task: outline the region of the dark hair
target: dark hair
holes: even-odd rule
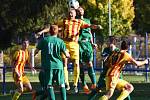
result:
[[[127,50],[129,45],[127,41],[125,40],[123,40],[121,44],[121,50]]]
[[[20,43],[24,43],[25,41],[29,41],[27,37],[23,37],[25,38],[22,38],[22,42]]]
[[[109,36],[109,43],[116,44],[116,40],[115,36]]]

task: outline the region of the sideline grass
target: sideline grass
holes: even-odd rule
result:
[[[146,83],[145,81],[145,77],[144,74],[139,76],[135,75],[124,75],[124,79],[132,83],[135,83],[133,84],[135,88],[135,89],[131,95],[131,99],[134,100],[150,100],[150,83]],[[12,74],[11,72],[7,72],[6,75],[6,90],[7,94],[5,95],[0,95],[0,100],[11,100],[11,95],[9,93],[10,90],[15,90],[16,88],[15,84],[13,83]],[[28,71],[27,75],[30,80],[33,83],[31,83],[33,87],[33,89],[39,89],[40,87],[38,82],[39,82],[38,78],[38,74],[34,75],[33,75],[29,72]],[[88,98],[88,96],[82,93],[76,95],[72,94],[67,95],[68,100],[87,100]],[[31,100],[31,94],[25,94],[21,96],[19,100]],[[73,80],[73,75],[71,74],[70,73],[69,78],[70,80],[68,81],[72,82]],[[62,100],[60,99],[60,95],[58,92],[56,95],[56,100]],[[111,100],[116,100],[116,95],[117,97],[118,93],[116,93]],[[86,79],[89,84],[90,80],[88,76],[89,75],[86,75]],[[96,76],[98,80],[99,77],[99,73],[98,72]],[[2,93],[2,87],[0,87],[0,93]],[[94,100],[98,100],[98,97],[103,94],[101,94]],[[0,84],[2,84],[1,82]]]

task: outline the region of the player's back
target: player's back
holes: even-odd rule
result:
[[[106,63],[108,64],[106,64],[109,68],[107,72],[107,76],[115,76],[119,77],[121,71],[125,64],[126,63],[129,61],[130,61],[129,54],[125,51],[114,51],[109,57]]]
[[[51,67],[57,69],[61,68],[62,66],[62,62],[61,53],[64,52],[66,47],[65,46],[63,40],[62,40],[59,38],[52,36],[48,36],[44,38],[41,42],[42,42],[41,45],[42,45],[41,52],[42,66],[46,67],[49,66],[48,68]]]

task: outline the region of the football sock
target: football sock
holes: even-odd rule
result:
[[[61,95],[61,100],[66,100],[66,91],[65,87],[61,87],[60,89]]]
[[[123,90],[120,95],[117,99],[118,100],[124,100],[129,94],[130,93],[126,90]]]
[[[55,96],[54,92],[53,87],[49,87],[48,90],[48,96],[49,100],[55,100]]]
[[[100,97],[99,100],[108,100],[108,97],[104,95],[105,96]]]
[[[74,66],[74,86],[77,86],[79,77],[80,71],[79,66]],[[76,65],[76,64],[75,63],[75,65]]]
[[[12,100],[18,100],[19,96],[20,98],[21,92],[20,94],[17,90],[13,96]]]
[[[92,82],[92,84],[96,84],[96,78],[95,73],[93,67],[88,67],[88,74]]]
[[[68,71],[67,67],[64,67],[64,71],[65,81],[66,85],[69,85],[68,75]]]
[[[85,77],[84,68],[82,67],[80,67],[80,77],[82,84],[82,86],[85,86],[86,84]]]

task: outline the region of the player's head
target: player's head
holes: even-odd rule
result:
[[[121,50],[128,50],[129,44],[127,40],[123,40],[121,44]]]
[[[84,14],[84,10],[81,6],[79,8],[78,6],[77,12],[78,17],[79,16],[83,16]]]
[[[50,26],[50,33],[53,37],[53,35],[57,35],[58,33],[58,25],[56,25],[54,24]]]
[[[75,18],[76,16],[76,10],[74,8],[70,8],[69,11],[69,18]]]
[[[25,37],[22,41],[22,49],[27,49],[29,46],[29,40],[26,38]]]
[[[109,36],[109,44],[113,44],[116,45],[116,40],[115,36]]]
[[[109,36],[108,43],[109,48],[110,47],[112,51],[116,48],[116,38],[113,36]]]

